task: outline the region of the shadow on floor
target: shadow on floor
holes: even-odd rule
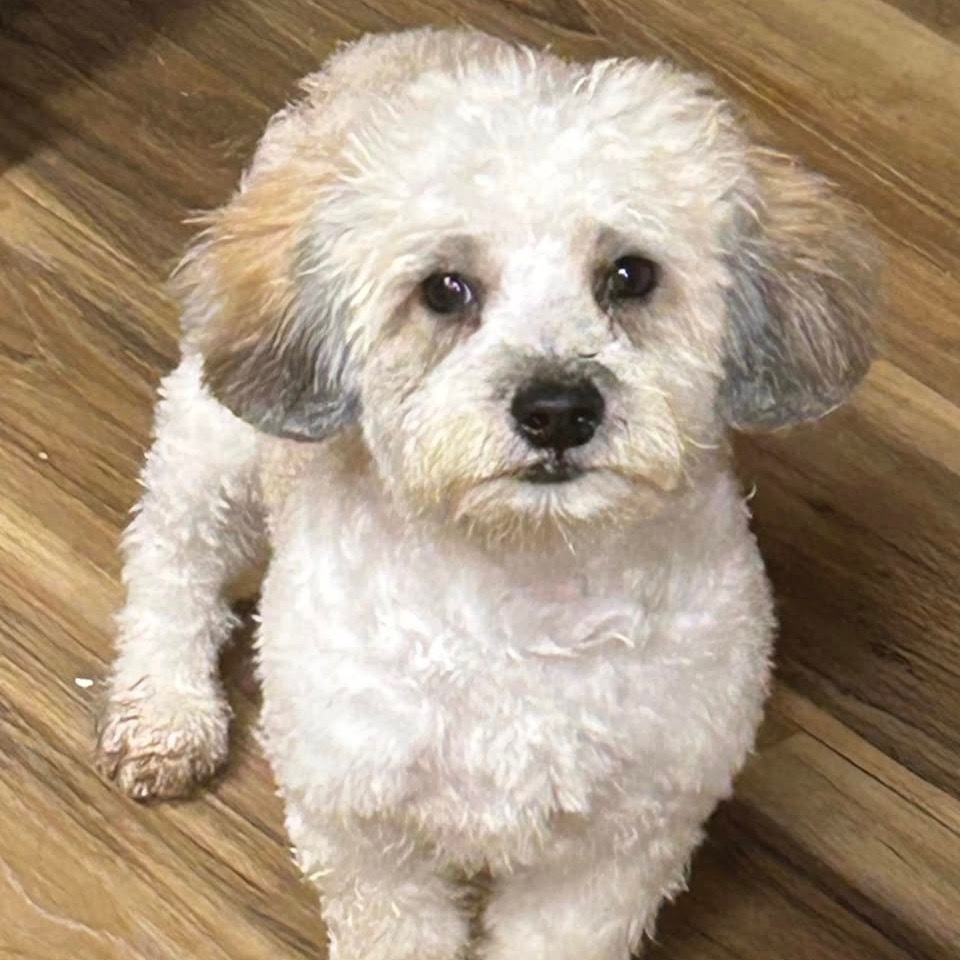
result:
[[[5,0],[0,5],[0,114],[4,119],[0,134],[0,173],[30,157],[36,149],[56,139],[62,127],[52,107],[56,100],[69,99],[72,90],[95,84],[97,75],[116,60],[148,45],[157,34],[166,32],[187,17],[196,16],[206,5],[196,0],[119,0],[109,5],[81,0]]]

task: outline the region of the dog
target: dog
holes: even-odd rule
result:
[[[320,890],[333,960],[454,960],[470,948],[489,960],[625,960],[652,929],[660,905],[680,892],[707,819],[751,751],[769,685],[774,620],[770,590],[731,461],[729,431],[771,431],[824,416],[847,398],[870,366],[878,268],[873,242],[856,209],[790,158],[751,143],[732,107],[709,83],[665,63],[615,59],[583,66],[470,31],[423,30],[364,38],[339,50],[271,122],[233,199],[211,215],[176,275],[184,305],[182,362],[164,381],[139,509],[124,539],[126,598],[99,736],[98,764],[135,800],[184,796],[225,761],[230,713],[217,677],[218,654],[234,626],[226,585],[270,549],[259,609],[258,668],[263,690],[262,739],[282,794],[298,864]],[[483,874],[490,886],[477,938],[463,898],[464,880]]]

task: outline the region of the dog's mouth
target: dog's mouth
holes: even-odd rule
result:
[[[578,478],[585,473],[584,469],[561,458],[554,458],[533,465],[525,470],[519,475],[519,479],[529,483],[540,484],[557,484],[566,483]]]

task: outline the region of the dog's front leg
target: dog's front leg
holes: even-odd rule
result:
[[[330,940],[330,960],[452,960],[463,957],[469,938],[469,919],[458,903],[456,887],[444,877],[428,851],[398,828],[377,819],[342,817],[323,818],[290,803],[287,810],[287,825],[302,870],[319,889]]]
[[[683,888],[686,865],[702,834],[695,824],[671,826],[662,822],[656,831],[626,828],[608,836],[583,838],[581,842],[563,843],[562,852],[548,858],[540,865],[519,870],[499,879],[484,918],[485,936],[482,957],[486,960],[625,960],[639,948],[644,931],[651,931],[660,904]]]
[[[97,759],[100,769],[133,798],[144,799],[181,796],[212,773],[226,757],[229,710],[217,677],[218,652],[235,622],[223,593],[225,584],[242,570],[262,547],[262,527],[256,493],[256,441],[254,431],[219,405],[201,386],[199,362],[189,357],[165,381],[156,418],[156,438],[143,471],[144,496],[124,539],[126,602],[118,621],[118,651],[99,728]]]

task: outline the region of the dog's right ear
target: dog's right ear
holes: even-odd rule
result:
[[[307,234],[311,207],[324,188],[324,171],[313,164],[288,159],[256,171],[228,204],[206,217],[206,227],[178,270],[174,280],[185,300],[184,320],[186,347],[201,354],[205,383],[217,399],[238,416],[267,433],[304,440],[321,440],[356,419],[359,404],[351,373],[345,303],[310,270]]]

